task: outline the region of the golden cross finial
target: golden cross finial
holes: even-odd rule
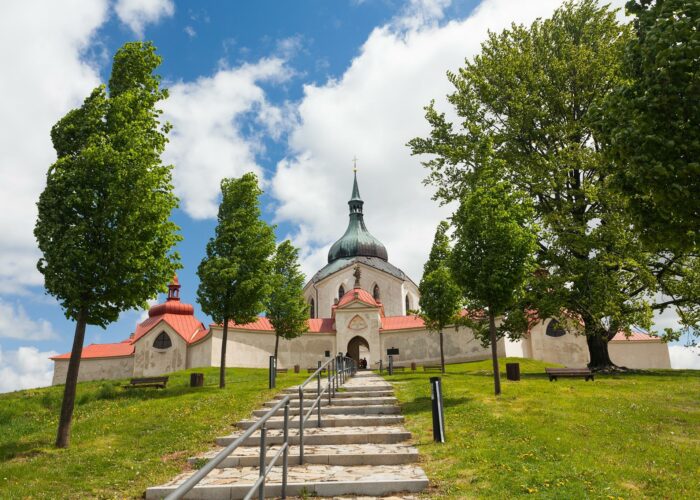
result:
[[[352,160],[353,162],[353,172],[356,173],[357,171],[357,159],[356,155],[355,155]]]

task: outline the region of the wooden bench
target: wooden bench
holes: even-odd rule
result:
[[[441,365],[424,365],[423,368],[424,372],[435,371],[441,372],[443,370],[442,369]]]
[[[588,368],[544,368],[548,376],[550,381],[556,381],[558,377],[584,377],[586,382],[590,379],[592,382],[594,379],[594,375],[592,371]]]
[[[278,368],[277,370],[276,368],[276,373],[288,373],[288,368]]]
[[[165,388],[168,381],[169,376],[164,376],[162,377],[154,377],[136,378],[132,378],[128,384],[123,386],[127,388],[138,387],[150,387]]]
[[[318,367],[315,368],[311,367],[309,368],[307,368],[307,373],[311,374],[318,370]],[[326,373],[326,369],[324,368],[325,369],[321,370],[320,374],[323,375]]]

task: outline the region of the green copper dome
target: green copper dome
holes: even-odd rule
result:
[[[363,201],[360,196],[356,174],[355,172],[354,183],[351,198],[348,203],[350,208],[349,223],[347,228],[343,236],[331,246],[328,256],[328,262],[330,263],[339,259],[359,256],[370,257],[376,257],[385,261],[388,260],[387,250],[382,243],[369,233],[365,225],[363,217]]]

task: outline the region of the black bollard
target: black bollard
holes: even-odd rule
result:
[[[436,442],[445,443],[445,430],[443,404],[441,382],[441,377],[430,377],[431,390],[432,412],[434,441]]]
[[[393,375],[393,356],[389,355],[391,356],[388,356],[388,373],[389,375]]]
[[[276,359],[274,356],[270,356],[269,359],[269,388],[272,389],[276,387]]]

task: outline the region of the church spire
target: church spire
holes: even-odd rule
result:
[[[365,225],[363,215],[363,206],[364,202],[361,198],[357,180],[357,170],[355,162],[354,173],[353,186],[351,198],[348,202],[349,206],[349,223],[345,233],[341,238],[332,245],[329,251],[328,260],[329,263],[342,258],[350,258],[362,256],[367,257],[376,257],[384,261],[388,260],[386,249],[382,243],[369,233]]]

